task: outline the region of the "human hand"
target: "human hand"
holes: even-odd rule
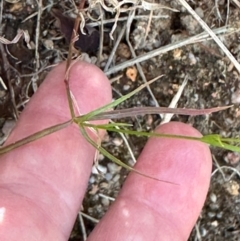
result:
[[[68,240],[82,201],[92,167],[95,150],[80,134],[77,125],[72,125],[67,128],[16,149],[2,156],[0,163],[0,232],[1,241],[18,240],[30,241],[34,240],[57,241]],[[211,157],[209,149],[205,144],[194,141],[162,138],[150,138],[138,160],[135,168],[148,175],[178,184],[174,185],[150,179],[134,173],[130,173],[117,199],[90,236],[88,240],[100,241],[145,240],[153,241],[160,240],[186,241],[199,215],[205,199],[209,185],[211,172]],[[8,139],[6,145],[52,125],[68,120],[70,115],[66,95],[65,86],[63,82],[65,67],[64,62],[51,71],[22,114],[16,127]],[[111,101],[111,90],[109,82],[99,69],[86,63],[81,62],[73,65],[70,74],[70,87],[75,97],[82,115]],[[184,135],[200,136],[199,132],[186,124],[178,123],[170,123],[159,127],[157,132]]]

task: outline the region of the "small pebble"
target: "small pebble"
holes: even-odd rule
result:
[[[210,195],[210,199],[214,204],[217,200],[217,196],[213,193],[211,193]]]
[[[43,41],[43,45],[44,45],[46,49],[50,50],[54,48],[54,44],[52,40],[48,39],[44,39]]]
[[[106,174],[107,172],[107,167],[100,165],[97,166],[97,167],[99,171],[103,174]]]
[[[203,18],[204,16],[204,12],[202,8],[198,7],[195,9],[195,11],[200,18]]]
[[[240,90],[239,89],[237,90],[232,94],[231,98],[231,102],[234,104],[239,104],[240,102]]]
[[[115,138],[114,138],[112,142],[113,142],[116,147],[117,145],[117,147],[122,145],[123,141],[123,139],[117,137]]]
[[[128,85],[124,85],[123,88],[124,92],[125,91],[129,90],[130,86]]]
[[[101,202],[103,206],[108,207],[110,204],[110,200],[107,198],[101,198]]]
[[[239,195],[239,185],[236,181],[232,180],[227,183],[225,185],[226,190],[233,196],[235,196]]]
[[[106,167],[99,164],[99,166],[98,164],[96,168],[95,164],[92,168],[92,172],[93,174],[97,174],[101,173],[106,174],[107,172],[107,168]]]
[[[89,180],[89,184],[90,182],[91,184],[95,182],[96,180],[94,176],[91,176]]]
[[[197,63],[197,59],[196,58],[192,52],[191,51],[188,55],[189,60],[189,64],[191,65],[195,65]]]
[[[219,204],[215,203],[211,203],[210,206],[211,210],[214,210],[212,211],[217,210],[219,209]]]
[[[223,212],[219,212],[218,214],[217,212],[217,218],[221,219],[223,216]]]
[[[204,237],[206,236],[208,232],[207,231],[205,228],[202,228],[201,231],[201,236]]]
[[[107,169],[108,167],[109,172],[113,174],[120,171],[122,167],[116,164],[111,162],[112,163],[108,163],[107,165]]]
[[[218,221],[216,220],[211,223],[211,224],[213,227],[217,227],[218,225]]]
[[[112,179],[113,175],[112,174],[108,172],[108,173],[105,174],[105,178],[108,182],[109,181]]]
[[[214,212],[208,212],[208,217],[211,218],[215,217],[216,215],[216,213]]]
[[[120,178],[120,175],[118,174],[114,176],[112,180],[114,181],[112,182],[118,182]]]

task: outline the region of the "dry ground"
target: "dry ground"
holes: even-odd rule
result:
[[[144,1],[139,2],[135,12],[130,7],[136,6],[136,2],[121,5],[119,19],[113,35],[114,41],[109,38],[116,16],[116,12],[112,12],[114,1],[106,1],[104,9],[103,3],[94,5],[94,0],[87,3],[89,15],[83,15],[88,23],[95,23],[95,37],[90,39],[95,45],[100,33],[105,36],[99,52],[83,43],[78,44],[81,49],[88,52],[83,57],[101,67],[112,81],[114,99],[131,91],[145,81],[160,75],[165,75],[153,84],[150,90],[144,90],[117,108],[140,106],[153,106],[157,103],[161,106],[168,106],[185,79],[189,80],[178,102],[177,107],[200,108],[206,108],[234,104],[232,108],[226,111],[208,116],[190,117],[175,116],[171,119],[191,124],[204,134],[215,133],[227,137],[239,137],[240,99],[240,90],[239,73],[213,40],[205,38],[199,43],[189,43],[191,37],[203,32],[199,24],[178,1],[159,0],[157,3],[172,9],[159,8]],[[72,25],[62,15],[74,17],[76,12],[72,1],[42,0],[1,0],[1,11],[0,35],[10,41],[16,36],[19,29],[27,30],[30,38],[30,46],[22,39],[11,45],[0,44],[0,76],[3,81],[0,86],[0,125],[2,129],[1,138],[3,142],[11,128],[33,93],[42,82],[45,76],[54,65],[66,59],[68,51],[68,34]],[[217,149],[212,149],[213,159],[213,172],[210,190],[203,210],[189,240],[240,240],[240,211],[239,178],[240,158],[239,154]],[[100,155],[99,165],[102,175],[97,174],[93,171],[83,205],[82,215],[79,216],[71,236],[70,240],[84,240],[83,232],[90,233],[98,219],[102,217],[117,194],[127,174],[125,170],[117,166]],[[189,0],[188,2],[199,16],[205,21],[212,30],[220,31],[222,27],[220,38],[236,59],[240,61],[239,48],[240,5],[238,0]],[[128,148],[120,135],[108,133],[103,143],[104,147],[117,157],[129,164],[134,164],[129,149],[136,158],[146,142],[146,138],[139,138],[127,137]],[[162,121],[163,116],[155,115],[147,115],[142,117],[128,119],[135,129],[151,131]],[[136,65],[131,62],[135,56],[140,56],[149,53],[159,53],[154,56],[150,55]],[[172,46],[172,50],[163,52],[158,49],[164,46]],[[97,20],[100,15],[103,16],[103,25]],[[176,43],[186,40],[179,48]],[[122,62],[127,65],[118,67]],[[149,10],[144,10],[141,3]],[[172,10],[177,8],[178,12]],[[129,29],[128,34],[125,28]]]

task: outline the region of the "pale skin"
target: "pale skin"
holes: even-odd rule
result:
[[[0,234],[1,240],[19,240],[30,241],[41,240],[50,241],[54,240],[63,241],[68,240],[71,231],[82,202],[93,162],[95,150],[80,134],[77,126],[73,125],[58,132],[21,147],[2,156],[0,162]],[[199,215],[205,199],[209,185],[211,172],[211,155],[207,145],[194,141],[150,138],[138,160],[135,168],[153,177],[179,184],[174,185],[154,180],[132,173],[128,177],[117,199],[108,212],[97,226],[88,239],[93,240],[115,241],[168,240],[183,241],[187,239]],[[52,70],[24,110],[16,127],[8,139],[6,145],[52,125],[68,120],[70,116],[63,79],[66,64],[62,63]],[[102,72],[95,66],[79,62],[72,67],[70,74],[70,87],[76,99],[81,113],[86,113],[111,101],[111,88],[109,82]],[[200,136],[199,132],[190,126],[182,123],[170,123],[157,128],[156,132],[184,135]]]

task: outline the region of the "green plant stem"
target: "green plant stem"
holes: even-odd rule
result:
[[[112,126],[104,125],[96,125],[89,123],[84,123],[84,126],[89,127],[91,127],[95,129],[103,129],[109,131],[126,134],[131,135],[149,137],[167,138],[178,139],[184,139],[188,140],[201,141],[202,137],[197,137],[178,135],[168,134],[164,134],[153,132],[149,132],[137,131],[126,129],[119,129],[115,128],[111,125]]]
[[[141,172],[130,166],[126,164],[111,154],[103,148],[100,146],[94,141],[89,137],[86,131],[84,126],[80,125],[79,125],[81,133],[84,137],[94,148],[100,152],[105,156],[118,165],[119,165],[130,171],[132,171],[144,177],[149,178],[154,180],[159,181],[170,184],[177,185],[179,185],[178,184],[168,181],[159,179],[146,174]]]
[[[69,120],[69,121],[55,125],[40,131],[33,134],[27,137],[13,143],[4,147],[0,148],[0,155],[6,153],[15,149],[21,146],[29,143],[43,137],[51,134],[67,127],[72,123],[72,120]]]
[[[96,125],[89,123],[84,123],[83,125],[87,127],[89,127],[97,129],[103,129],[109,131],[131,135],[139,136],[152,137],[163,138],[182,139],[195,141],[199,141],[210,145],[216,147],[217,147],[228,150],[238,152],[240,152],[240,147],[229,144],[229,143],[240,142],[240,140],[234,141],[236,139],[226,138],[221,138],[221,136],[214,134],[207,135],[200,137],[184,136],[180,135],[164,134],[153,132],[143,132],[135,131],[127,129],[119,128],[122,126],[118,125],[118,129],[112,125],[107,125],[109,124],[103,125]]]

